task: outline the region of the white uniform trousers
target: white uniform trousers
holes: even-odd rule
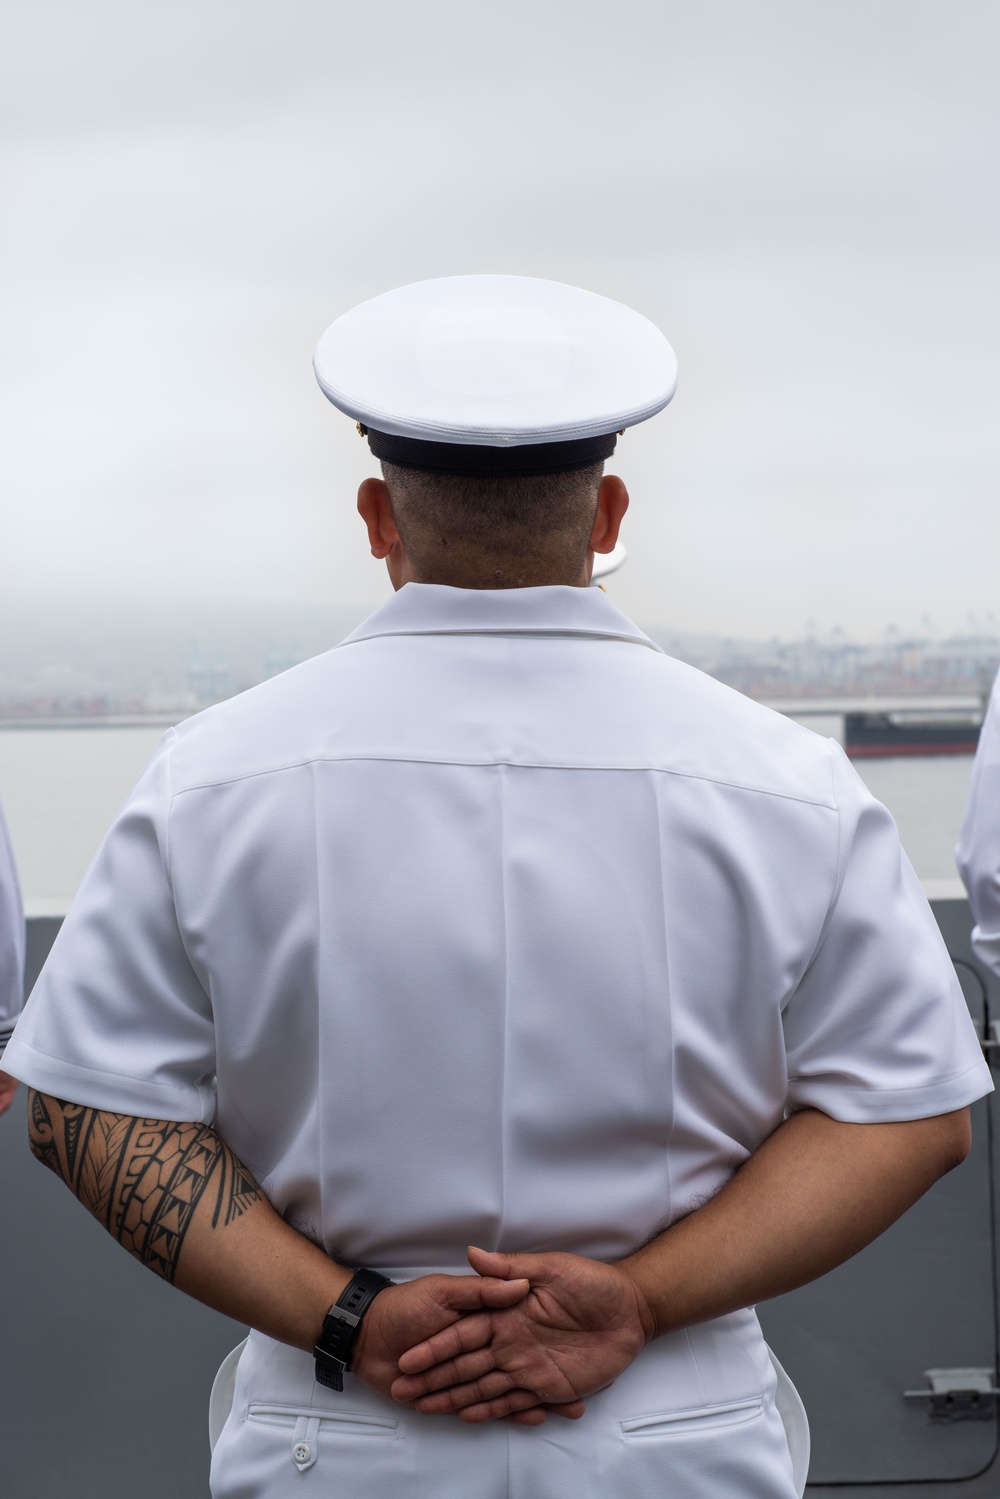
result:
[[[552,1416],[542,1428],[522,1428],[503,1422],[471,1426],[454,1417],[424,1417],[385,1400],[348,1376],[342,1395],[315,1384],[312,1357],[254,1333],[223,1367],[213,1395],[212,1499],[318,1499],[324,1495],[343,1499],[797,1499],[804,1486],[808,1461],[808,1428],[796,1392],[768,1352],[753,1312],[743,1312],[663,1338],[648,1346],[612,1386],[588,1399],[586,1416],[574,1423]]]

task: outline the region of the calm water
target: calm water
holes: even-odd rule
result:
[[[105,831],[161,737],[163,729],[88,729],[75,730],[21,730],[0,732],[0,793],[17,857],[27,907],[41,914],[40,908],[64,909],[80,882]]]
[[[159,740],[162,729],[0,730],[0,793],[11,830],[27,904],[36,913],[63,908],[76,891],[102,835]],[[971,757],[946,756],[861,762],[858,767],[874,794],[887,805],[897,822],[904,845],[922,881],[955,880],[952,852],[963,814],[972,765]],[[832,725],[815,725],[828,733]]]

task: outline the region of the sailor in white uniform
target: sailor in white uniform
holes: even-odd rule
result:
[[[528,278],[483,276],[422,283],[380,297],[337,320],[320,343],[314,364],[324,394],[357,421],[383,471],[362,484],[358,507],[397,592],[337,648],[171,730],[111,829],[60,934],[8,1052],[11,1068],[31,1086],[31,1145],[132,1253],[170,1280],[254,1328],[225,1393],[211,1471],[215,1499],[338,1494],[377,1499],[793,1499],[806,1481],[804,1425],[762,1339],[752,1303],[820,1274],[867,1243],[968,1151],[968,1105],[992,1085],[947,954],[888,814],[868,793],[838,747],[667,656],[590,581],[595,555],[612,554],[628,495],[602,468],[622,430],[659,412],[674,394],[675,359],[664,337],[640,315],[588,292]]]
[[[23,1004],[25,929],[22,900],[12,845],[3,810],[0,805],[0,1116],[10,1107],[17,1085],[16,1079],[5,1071],[3,1065],[4,1052]]]
[[[981,732],[973,768],[971,786],[956,856],[959,872],[967,891],[975,923],[972,934],[973,947],[981,962],[1000,975],[1000,677],[999,673],[994,684]]]

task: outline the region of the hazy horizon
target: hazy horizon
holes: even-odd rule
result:
[[[92,599],[51,606],[41,599],[21,606],[0,600],[0,713],[33,704],[87,705],[104,698],[112,711],[149,709],[157,711],[239,692],[276,673],[335,646],[362,621],[366,608],[323,603],[265,602],[174,597],[171,601]],[[775,672],[799,682],[828,683],[851,662],[865,661],[880,683],[865,690],[888,691],[883,678],[906,667],[904,691],[969,692],[969,681],[949,680],[957,670],[967,678],[974,662],[976,682],[1000,659],[1000,625],[983,620],[977,630],[944,637],[886,634],[867,641],[819,630],[784,639],[677,629],[651,619],[637,621],[667,652],[748,691],[779,691]],[[921,673],[921,664],[939,662],[932,680]],[[609,580],[609,597],[620,605],[615,586],[621,576]],[[751,680],[771,682],[771,687],[754,687]]]

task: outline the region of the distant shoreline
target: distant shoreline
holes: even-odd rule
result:
[[[808,717],[845,714],[852,712],[961,711],[983,710],[983,696],[969,693],[922,693],[895,693],[807,695],[763,693],[754,699],[766,707],[792,717]],[[209,701],[195,706],[180,706],[170,709],[137,712],[61,714],[0,714],[0,732],[38,730],[169,728],[212,706]]]
[[[93,714],[46,716],[26,716],[0,717],[0,732],[38,730],[165,728],[172,727],[201,709],[178,709],[171,712],[156,712],[129,714],[113,714],[103,715]]]

